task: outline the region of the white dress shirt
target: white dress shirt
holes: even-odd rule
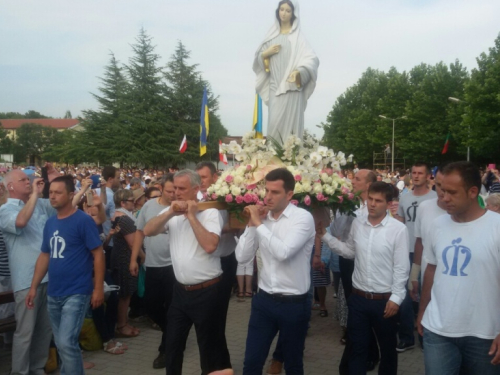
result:
[[[216,278],[222,274],[220,257],[207,253],[198,242],[188,219],[183,215],[171,218],[165,225],[165,230],[169,232],[170,236],[170,250],[172,263],[176,280],[180,283],[186,285],[195,285]],[[207,209],[196,214],[197,219],[206,230],[220,237],[222,228],[222,219],[217,209]],[[160,214],[171,208],[168,208],[159,213]]]
[[[315,228],[313,216],[307,211],[290,203],[277,220],[273,218],[271,211],[259,227],[248,227],[240,238],[236,250],[236,257],[239,263],[245,263],[249,261],[255,256],[257,248],[259,247],[263,266],[260,272],[259,287],[266,292],[273,294],[302,295],[309,291],[311,279],[310,274],[312,248],[314,244]]]
[[[355,267],[352,279],[354,288],[367,292],[378,293],[392,293],[390,300],[400,305],[406,294],[405,285],[408,279],[410,266],[409,262],[408,233],[406,225],[387,215],[376,227],[371,225],[367,217],[357,218],[353,221],[347,242],[341,242],[327,233],[322,238],[333,251],[346,258],[355,259]]]

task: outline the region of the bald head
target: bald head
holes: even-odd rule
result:
[[[376,181],[376,176],[374,172],[370,170],[366,169],[361,169],[356,173],[354,178],[352,182],[354,193],[361,192],[362,195],[367,193],[369,187],[372,183]]]
[[[19,170],[13,170],[6,174],[4,179],[4,183],[7,189],[10,198],[14,198],[22,200],[27,201],[32,190],[31,185],[29,178],[23,171]]]

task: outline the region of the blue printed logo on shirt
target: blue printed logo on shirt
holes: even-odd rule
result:
[[[66,243],[63,237],[59,236],[58,237],[59,231],[57,230],[52,234],[54,235],[50,238],[51,256],[53,258],[64,258],[63,253],[66,247]]]
[[[448,274],[448,271],[450,276],[458,276],[458,270],[459,260],[461,263],[460,272],[460,276],[469,276],[464,271],[468,265],[470,261],[472,256],[471,251],[468,247],[461,245],[462,239],[458,238],[452,241],[452,245],[447,247],[443,250],[442,257],[445,269],[442,273],[444,274]],[[454,248],[453,257],[453,261],[450,269],[448,258],[448,252]],[[460,253],[465,255],[460,257]]]

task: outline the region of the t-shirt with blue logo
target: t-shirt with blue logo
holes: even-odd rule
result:
[[[91,251],[102,245],[96,224],[92,218],[78,209],[74,214],[59,220],[56,215],[48,219],[45,226],[43,235],[42,252],[50,254],[48,294],[50,296],[64,296],[78,294],[92,295],[93,289],[92,275],[93,269],[93,256]]]

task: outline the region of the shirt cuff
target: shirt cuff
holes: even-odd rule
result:
[[[400,306],[403,300],[404,299],[400,297],[393,293],[392,293],[390,298],[389,300],[395,303],[399,306]]]

